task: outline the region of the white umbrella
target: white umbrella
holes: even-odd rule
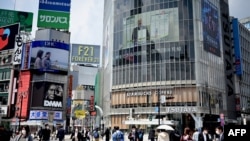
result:
[[[155,129],[160,129],[169,131],[173,131],[174,129],[174,128],[168,125],[160,125]]]

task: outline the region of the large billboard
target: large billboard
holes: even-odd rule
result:
[[[64,84],[52,82],[34,82],[33,84],[33,88],[32,95],[33,93],[32,100],[32,107],[45,107],[62,108],[63,106],[63,97],[65,92],[64,91]]]
[[[11,25],[0,27],[0,51],[12,49],[14,49],[15,43],[15,38],[16,36],[19,32],[19,24],[13,24]]]
[[[62,29],[69,29],[69,21],[70,13],[61,12],[53,11],[39,10],[38,15],[37,27],[49,28]]]
[[[30,64],[30,69],[35,69],[41,71],[53,72],[64,71],[68,71],[69,63],[69,44],[61,43],[63,42],[47,41],[33,41],[31,47],[31,52],[30,57],[31,55]]]
[[[221,56],[220,51],[220,44],[219,29],[218,8],[214,5],[208,0],[202,0],[201,6],[202,8],[202,19],[203,31],[204,45],[204,49],[209,52],[220,57]]]
[[[100,46],[98,45],[94,45],[78,44],[72,44],[71,59],[71,63],[86,64],[86,63],[89,64],[99,64],[100,60]]]
[[[39,3],[39,9],[49,10],[54,11],[59,11],[70,12],[70,6],[71,0],[40,0]]]
[[[0,26],[4,26],[17,23],[20,23],[20,30],[22,31],[31,32],[32,30],[33,17],[33,13],[29,12],[20,11],[16,11],[10,10],[0,9]]]
[[[38,18],[37,27],[50,28],[60,29],[64,29],[68,30],[69,29],[70,13],[71,0],[41,0],[39,1],[39,5]]]
[[[123,19],[123,30],[124,28],[123,37],[123,48],[128,48],[140,45],[142,45],[150,43],[157,43],[161,41],[178,41],[179,39],[179,25],[178,8],[167,8],[169,9],[154,10],[156,11],[146,12],[141,14],[137,14]]]

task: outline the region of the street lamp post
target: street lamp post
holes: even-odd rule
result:
[[[158,98],[158,125],[160,125],[160,119],[161,121],[160,115],[160,111],[161,113],[160,108],[160,89],[157,90]]]

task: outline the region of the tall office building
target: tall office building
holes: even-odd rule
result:
[[[238,114],[238,120],[242,122],[241,123],[245,125],[249,122],[250,114],[250,96],[249,92],[250,88],[249,82],[250,74],[249,76],[250,69],[249,67],[250,63],[249,59],[250,49],[249,50],[250,44],[250,35],[249,26],[246,26],[246,19],[243,23],[241,22],[245,20],[239,20],[236,18],[232,18],[233,39],[233,43],[235,60],[235,83],[236,103],[236,110]]]
[[[239,22],[245,26],[249,31],[250,29],[250,17],[245,17],[247,18],[240,19]]]
[[[188,126],[192,128],[206,126],[210,127],[224,124],[224,119],[235,119],[235,104],[228,105],[227,102],[234,102],[234,89],[232,80],[233,70],[231,46],[229,10],[227,0],[222,1],[214,0],[115,0],[111,1],[105,1],[104,16],[103,62],[102,64],[104,69],[103,76],[103,100],[112,104],[104,106],[104,122],[106,126],[118,126],[122,129],[128,129],[130,124],[141,124],[140,127],[147,128],[146,124],[156,124],[163,123],[167,119],[176,121],[177,128]],[[217,119],[221,119],[219,123]]]

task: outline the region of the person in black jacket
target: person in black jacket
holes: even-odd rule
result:
[[[65,130],[64,130],[62,125],[61,125],[58,130],[57,135],[56,135],[59,140],[59,141],[63,141],[65,136]]]
[[[148,138],[150,141],[154,141],[155,139],[155,131],[152,126],[150,132],[149,130]]]
[[[198,139],[198,141],[211,141],[211,139],[208,134],[208,130],[205,126],[200,134],[199,132]]]
[[[110,131],[110,127],[106,128],[104,135],[105,133],[105,140],[108,141],[110,140],[110,135],[111,135]]]
[[[79,141],[83,141],[83,137],[81,133],[80,133],[78,128],[75,128],[75,131],[72,132],[70,139],[72,139],[72,141],[77,141],[75,140]]]
[[[42,141],[50,141],[50,138],[51,132],[50,128],[48,124],[45,124],[45,129],[42,130],[42,138],[41,136]]]

